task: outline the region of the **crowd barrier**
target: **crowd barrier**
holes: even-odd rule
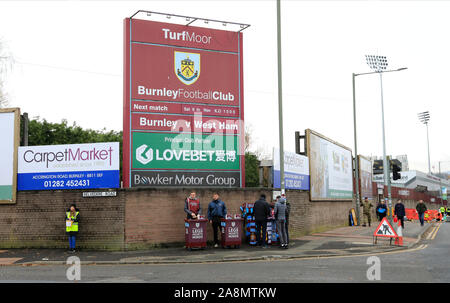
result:
[[[439,217],[439,211],[437,210],[427,210],[424,215],[424,220],[427,221],[431,221]],[[417,209],[405,208],[406,218],[407,216],[408,220],[419,220],[417,211],[415,210]]]
[[[407,216],[408,220],[419,220],[418,214],[416,210],[417,209],[405,208],[406,218]]]

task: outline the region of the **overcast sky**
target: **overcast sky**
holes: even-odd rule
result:
[[[441,164],[442,170],[450,170],[450,146],[448,121],[449,103],[450,40],[448,34],[450,26],[450,1],[431,1],[282,1],[282,33],[284,132],[285,150],[294,151],[294,132],[310,128],[353,149],[352,73],[369,72],[364,55],[371,54],[388,56],[389,68],[409,67],[406,71],[384,74],[383,79],[387,154],[395,155],[408,154],[411,169],[427,171],[426,127],[418,122],[417,113],[428,110],[432,116],[429,124],[431,161],[434,171],[438,171],[438,161],[448,161]],[[244,31],[244,83],[246,124],[252,126],[255,148],[271,154],[272,147],[278,145],[276,30],[276,1],[262,1],[0,1],[0,38],[15,59],[12,71],[7,74],[5,86],[11,106],[18,107],[32,117],[39,116],[53,122],[59,122],[64,118],[85,128],[122,130],[123,19],[130,16],[139,9],[247,23],[252,26]],[[380,81],[378,75],[367,75],[356,78],[358,142],[358,152],[366,156],[382,154]]]

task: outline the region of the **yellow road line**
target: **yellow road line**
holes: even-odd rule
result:
[[[428,238],[429,240],[437,228],[437,226],[433,226],[432,231],[428,234],[426,239],[428,240]]]
[[[436,230],[431,238],[431,240],[434,240],[435,236],[436,238],[437,233],[441,226],[441,224],[439,224],[436,229]]]

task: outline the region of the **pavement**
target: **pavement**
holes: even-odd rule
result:
[[[403,246],[394,245],[394,240],[391,244],[389,239],[378,237],[377,243],[374,243],[373,234],[379,222],[374,222],[371,227],[354,226],[342,227],[293,239],[291,239],[289,249],[282,249],[277,246],[269,246],[265,248],[251,246],[243,243],[239,249],[229,248],[217,248],[209,247],[203,250],[196,250],[188,251],[184,247],[156,248],[148,250],[130,251],[118,251],[112,252],[104,251],[80,250],[75,253],[71,253],[63,249],[14,249],[0,250],[0,265],[32,266],[39,265],[65,265],[69,256],[79,256],[82,265],[121,264],[163,264],[186,263],[207,263],[268,260],[279,259],[322,258],[337,256],[347,256],[373,254],[411,249],[419,244],[431,231],[435,223],[426,223],[423,227],[417,222],[405,222],[405,228],[403,232]]]

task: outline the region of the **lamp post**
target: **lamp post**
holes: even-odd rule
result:
[[[283,130],[283,124],[282,91],[282,71],[281,48],[281,15],[280,0],[277,0],[277,52],[278,74],[278,103],[279,125],[279,138],[280,160],[280,186],[281,194],[285,194],[284,162],[284,153]]]
[[[374,74],[378,73],[380,75],[381,95],[382,119],[383,152],[383,162],[384,182],[388,189],[388,206],[391,210],[388,217],[390,222],[392,223],[392,207],[390,175],[390,168],[387,163],[386,152],[385,140],[384,113],[383,90],[382,81],[382,73],[400,71],[408,69],[405,67],[393,70],[386,70],[388,64],[386,57],[382,56],[378,56],[366,55],[366,59],[367,63],[372,70],[374,70],[373,72],[361,73],[352,73],[353,95],[353,109],[354,131],[355,160],[355,174],[356,196],[356,201],[355,201],[357,213],[358,222],[360,221],[359,218],[360,214],[359,213],[360,193],[359,186],[359,164],[357,158],[357,145],[356,122],[356,107],[355,84],[355,76]]]
[[[422,123],[426,125],[427,133],[427,138],[428,156],[428,171],[430,175],[431,173],[430,154],[429,143],[428,123],[428,122],[430,118],[430,115],[428,111],[426,111],[418,114],[419,119]]]

